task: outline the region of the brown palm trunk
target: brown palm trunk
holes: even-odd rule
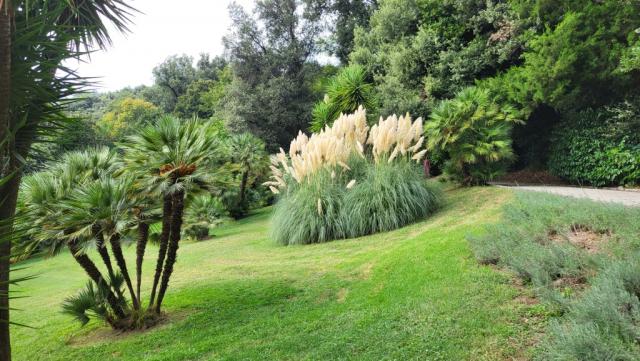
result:
[[[98,285],[103,285],[107,291],[107,301],[118,318],[123,319],[125,315],[115,295],[108,286],[102,275],[98,269],[88,256],[84,253],[82,253],[80,247],[73,243],[69,243],[68,246],[72,255],[76,261],[85,271],[93,281]]]
[[[177,258],[177,252],[179,245],[184,205],[184,190],[180,190],[173,195],[173,210],[171,220],[171,235],[167,253],[166,261],[162,275],[162,281],[155,309],[156,313],[160,313],[163,299],[166,292],[171,275],[173,271],[173,268]]]
[[[146,247],[148,241],[149,229],[149,224],[142,222],[138,226],[138,238],[136,248],[136,278],[137,282],[136,289],[136,294],[139,301],[141,301],[141,297],[140,293],[141,288],[142,268],[143,261]]]
[[[115,278],[115,274],[109,254],[106,246],[104,240],[103,233],[94,228],[94,235],[96,239],[96,247],[101,258],[107,269],[109,276],[111,280],[111,285],[117,295],[119,299],[124,300],[123,295],[120,288],[113,285],[113,281]]]
[[[244,210],[244,204],[246,196],[245,197],[247,185],[248,181],[249,171],[248,169],[243,172],[243,173],[240,186],[240,204],[243,210]]]
[[[0,234],[0,360],[7,361],[11,359],[9,320],[9,278],[11,247],[10,235],[13,227],[12,221],[14,214],[19,182],[19,177],[15,174],[9,182],[0,187]],[[10,155],[8,151],[10,132],[10,119],[11,67],[12,10],[6,0],[4,6],[0,5],[0,145],[0,167]],[[0,178],[9,176],[12,170],[0,168]],[[0,4],[4,2],[0,0]]]
[[[120,237],[118,234],[114,234],[110,239],[110,243],[114,257],[121,271],[122,275],[129,290],[133,305],[134,309],[138,310],[140,306],[135,293],[128,271],[126,261],[123,254],[121,246]]]
[[[173,205],[172,196],[168,194],[164,196],[162,228],[160,239],[160,245],[154,278],[151,295],[150,298],[149,307],[153,307],[159,281],[162,273],[162,269],[167,251],[169,239],[171,231],[171,217]]]

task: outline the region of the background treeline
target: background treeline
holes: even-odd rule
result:
[[[197,59],[182,55],[171,56],[153,69],[154,85],[92,95],[73,105],[72,112],[87,119],[50,150],[50,154],[85,145],[88,138],[100,144],[111,144],[139,125],[167,112],[183,118],[197,117],[217,121],[231,133],[250,132],[264,140],[269,153],[285,147],[300,129],[317,131],[334,120],[340,112],[353,112],[361,103],[367,107],[370,121],[396,113],[424,117],[430,144],[428,158],[435,167],[465,183],[483,183],[510,169],[548,169],[554,174],[574,183],[601,185],[637,184],[640,174],[638,71],[640,67],[640,1],[514,0],[509,1],[485,0],[258,0],[251,14],[235,4],[229,7],[233,25],[224,39],[225,55],[212,58],[204,53]]]

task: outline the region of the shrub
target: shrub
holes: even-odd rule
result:
[[[596,109],[589,109],[570,116],[553,131],[548,166],[552,173],[573,182],[588,184],[596,186],[613,185],[637,184],[640,180],[640,127],[638,120],[640,116],[640,108],[638,104],[624,103],[611,107]]]
[[[353,114],[341,116],[329,127],[309,137],[301,133],[292,143],[288,154],[282,151],[272,159],[272,181],[267,182],[273,192],[279,194],[273,218],[273,238],[282,244],[298,244],[313,243],[395,229],[429,214],[438,206],[438,192],[427,183],[420,168],[413,161],[419,162],[424,155],[421,118],[413,122],[408,115],[400,118],[393,116],[381,121],[370,129],[366,124],[366,112],[361,108]]]
[[[518,122],[514,117],[515,112],[509,107],[499,105],[491,99],[487,90],[475,87],[471,87],[460,91],[454,99],[442,101],[434,110],[425,126],[425,134],[428,140],[428,149],[432,152],[442,152],[447,160],[444,167],[445,173],[455,180],[466,185],[483,184],[503,173],[513,158],[510,135],[513,124]]]
[[[593,202],[532,193],[518,193],[515,202],[505,208],[502,222],[488,228],[485,235],[469,238],[477,259],[485,263],[496,263],[515,272],[517,276],[533,285],[536,292],[557,318],[551,320],[547,336],[539,346],[537,360],[635,360],[640,349],[637,341],[640,334],[640,300],[640,264],[637,252],[640,224],[627,220],[640,218],[640,209],[611,205],[597,204]],[[599,249],[587,249],[570,235],[577,230],[593,232],[590,236],[601,235],[596,241]]]
[[[326,91],[326,95],[324,100],[316,104],[312,112],[313,119],[311,125],[311,131],[318,132],[326,126],[331,126],[333,121],[338,118],[341,113],[346,114],[355,112],[360,105],[372,112],[377,108],[377,101],[372,84],[367,82],[365,69],[357,65],[353,65],[343,69],[331,79]]]

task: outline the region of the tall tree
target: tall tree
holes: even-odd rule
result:
[[[333,35],[332,53],[344,64],[348,63],[350,53],[352,52],[354,43],[354,31],[356,27],[367,28],[369,20],[372,13],[377,7],[378,0],[333,0],[329,7],[329,12],[335,16],[335,20],[332,31]]]
[[[182,56],[174,55],[169,57],[163,62],[153,69],[153,75],[156,84],[168,90],[172,96],[174,106],[180,96],[186,93],[187,88],[196,78],[196,70],[193,65],[193,59],[191,56],[183,55]]]
[[[66,98],[79,90],[82,80],[62,65],[64,60],[80,56],[92,43],[101,49],[110,43],[107,22],[111,23],[117,31],[126,31],[132,9],[121,0],[98,0],[90,1],[68,0],[47,1],[43,0],[1,0],[0,6],[0,139],[2,146],[0,153],[0,198],[3,202],[0,208],[0,232],[3,244],[0,248],[0,310],[0,351],[0,360],[11,360],[9,330],[8,289],[10,247],[17,196],[25,159],[33,143],[54,124],[59,124],[63,119],[62,106]]]
[[[235,77],[229,89],[224,103],[228,124],[236,130],[249,130],[267,141],[267,145],[270,151],[286,145],[299,129],[304,128],[310,119],[310,111],[315,95],[311,89],[311,82],[319,68],[312,58],[319,52],[318,40],[326,27],[321,16],[325,8],[322,1],[280,0],[259,0],[252,15],[235,3],[229,8],[233,24],[231,33],[223,39]]]

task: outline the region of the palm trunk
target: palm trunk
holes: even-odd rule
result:
[[[9,280],[11,245],[12,221],[15,211],[19,181],[19,177],[15,174],[9,182],[0,187],[0,237],[0,360],[7,361],[11,360],[11,355],[9,321]],[[10,132],[10,121],[11,67],[12,10],[5,0],[5,6],[0,6],[0,179],[10,175],[11,169],[1,169],[5,161],[10,155],[8,151]]]
[[[171,220],[171,237],[168,248],[165,266],[162,275],[162,281],[155,309],[156,313],[160,313],[163,299],[164,298],[177,256],[177,252],[181,235],[181,229],[184,205],[184,190],[180,190],[175,193],[173,197],[173,210]]]
[[[248,182],[249,170],[245,170],[243,173],[240,186],[240,204],[243,208],[244,211],[244,204],[246,196],[245,197],[247,184]]]
[[[173,205],[172,195],[165,195],[164,197],[162,227],[160,239],[160,245],[154,278],[150,300],[149,307],[153,307],[158,285],[162,273],[162,269],[167,251],[169,239],[171,231],[171,217]]]
[[[112,281],[110,286],[113,286],[113,281],[115,278],[115,274],[109,254],[106,246],[104,240],[103,233],[97,230],[94,230],[94,235],[96,239],[96,247],[101,258],[107,269],[109,276]],[[124,299],[121,291],[119,287],[113,287],[114,290],[119,298],[119,299],[123,300]]]
[[[126,284],[129,290],[133,305],[134,309],[138,310],[140,306],[133,287],[128,271],[126,261],[123,254],[120,241],[120,237],[118,234],[114,234],[110,239],[110,243],[114,257],[120,269]]]
[[[75,243],[69,243],[68,246],[72,255],[76,261],[85,271],[93,281],[98,285],[103,285],[108,292],[107,295],[107,301],[115,314],[120,320],[126,317],[115,295],[108,286],[105,280],[99,270],[87,255],[81,252],[81,250]]]
[[[141,301],[141,297],[140,293],[141,288],[142,268],[143,261],[149,233],[149,224],[142,222],[138,226],[138,236],[139,236],[136,247],[136,278],[137,282],[136,289],[136,294],[139,301]]]

